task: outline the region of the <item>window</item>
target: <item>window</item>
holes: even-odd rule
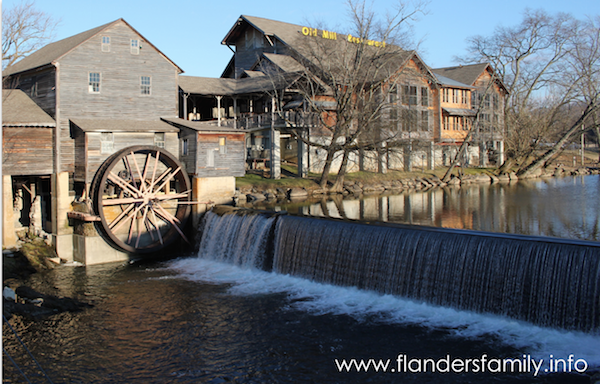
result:
[[[150,95],[151,93],[151,77],[149,76],[141,76],[140,80],[141,92],[142,95]]]
[[[226,154],[227,152],[226,141],[226,137],[219,137],[219,150],[220,154]]]
[[[157,132],[155,133],[154,134],[154,145],[161,148],[165,148],[165,133],[163,132]]]
[[[461,99],[462,104],[467,104],[468,102],[468,91],[464,90],[462,92],[462,101]]]
[[[458,104],[458,96],[459,90],[453,89],[452,92],[452,103]]]
[[[429,111],[421,111],[421,131],[425,132],[429,131]]]
[[[114,140],[113,133],[111,132],[101,132],[101,154],[110,154],[114,152]]]
[[[402,103],[406,105],[417,105],[417,87],[415,86],[403,86],[403,88]]]
[[[110,37],[108,36],[102,36],[102,41],[101,48],[102,52],[110,52]]]
[[[139,39],[131,39],[130,42],[130,53],[136,55],[138,55],[140,51],[140,44]]]
[[[184,156],[188,155],[189,148],[188,139],[182,139],[181,144],[181,154]]]
[[[424,87],[422,88],[421,89],[421,105],[424,106],[428,106],[429,104],[429,100],[428,89]]]
[[[89,93],[100,93],[101,77],[101,73],[91,72],[89,74]]]
[[[33,76],[31,79],[31,85],[30,92],[30,96],[34,97],[38,96],[38,83],[37,76]]]
[[[394,86],[390,89],[388,99],[389,97],[389,103],[392,104],[396,102],[397,101],[397,97],[398,91],[396,86]]]
[[[403,113],[402,130],[410,132],[410,131],[414,131],[416,130],[417,118],[417,111],[415,110],[404,110]]]
[[[442,94],[442,101],[447,103],[449,100],[449,89],[445,88],[444,87]]]

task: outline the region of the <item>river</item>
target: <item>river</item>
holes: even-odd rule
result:
[[[210,255],[164,255],[170,260],[84,267],[64,266],[31,277],[27,284],[46,293],[77,298],[95,305],[81,312],[59,314],[36,323],[16,317],[10,322],[54,383],[364,383],[477,383],[490,381],[516,383],[590,383],[590,376],[600,371],[600,336],[540,327],[501,317],[442,308],[391,296],[315,283],[295,277],[261,271],[245,265],[235,266],[214,260]],[[599,176],[553,179],[507,185],[484,186],[354,200],[276,206],[280,209],[326,215],[506,232],[565,237],[598,241]],[[44,381],[5,324],[3,346],[34,382]],[[346,372],[342,365],[354,359],[381,363],[378,371]],[[3,364],[4,382],[25,382],[4,355]],[[503,366],[508,358],[514,365]]]

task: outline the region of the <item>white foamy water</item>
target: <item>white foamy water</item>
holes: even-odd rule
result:
[[[434,306],[392,296],[363,291],[354,288],[340,287],[312,282],[305,279],[263,271],[248,267],[239,267],[226,263],[198,258],[187,258],[173,261],[169,264],[169,268],[178,272],[178,277],[198,282],[216,284],[230,284],[228,294],[241,296],[280,293],[286,294],[289,300],[289,307],[315,314],[347,315],[360,320],[379,321],[385,323],[415,325],[444,330],[458,337],[488,339],[492,337],[537,359],[548,359],[551,354],[555,358],[567,359],[572,353],[576,359],[585,359],[591,369],[600,369],[600,335],[591,335],[583,333],[544,328],[507,318]]]

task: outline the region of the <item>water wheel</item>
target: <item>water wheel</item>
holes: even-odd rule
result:
[[[90,192],[95,213],[100,217],[97,227],[102,236],[118,248],[130,253],[147,253],[159,251],[178,238],[182,238],[187,241],[183,228],[190,213],[191,187],[189,177],[178,160],[164,149],[152,146],[133,146],[119,151],[109,157],[98,170],[92,182]]]

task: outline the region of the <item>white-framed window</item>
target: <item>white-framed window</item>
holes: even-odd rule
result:
[[[163,132],[157,132],[155,133],[154,134],[154,145],[161,148],[165,148],[165,133]]]
[[[189,143],[187,138],[181,140],[181,155],[184,156],[188,155],[189,147]]]
[[[90,72],[89,75],[89,85],[88,89],[89,93],[100,93],[101,87],[101,73],[97,72]]]
[[[102,36],[102,40],[101,47],[102,52],[110,52],[110,37],[108,36]]]
[[[151,95],[151,77],[149,76],[141,76],[140,79],[141,94],[144,95]]]
[[[140,43],[139,39],[131,39],[130,42],[130,50],[131,54],[138,55],[140,51]]]
[[[101,146],[101,154],[110,154],[114,152],[114,137],[112,132],[101,132],[101,138],[100,136]]]

